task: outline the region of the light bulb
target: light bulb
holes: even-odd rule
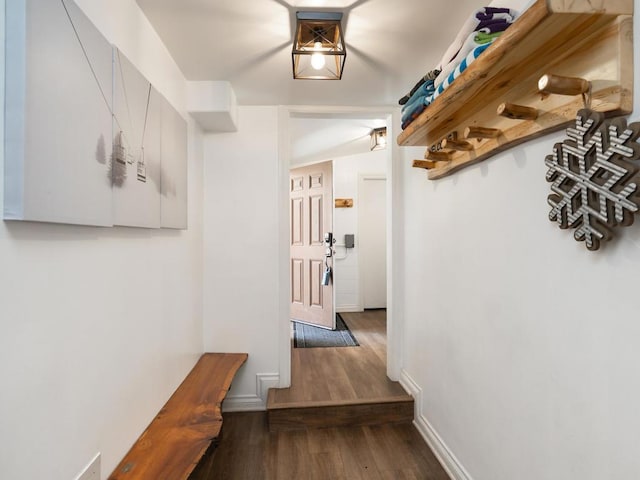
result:
[[[317,53],[311,54],[311,66],[316,70],[321,70],[325,65],[325,58],[323,54],[319,53],[322,48],[322,42],[314,42],[314,49]]]
[[[386,136],[382,136],[382,134],[379,138],[378,143],[380,146],[386,146],[387,141],[386,140]]]

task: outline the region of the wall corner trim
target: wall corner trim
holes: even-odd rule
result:
[[[449,476],[454,480],[473,480],[471,476],[456,457],[426,418],[420,411],[422,404],[423,397],[422,390],[409,374],[402,368],[399,381],[406,391],[414,397],[415,412],[414,415],[414,424],[441,464]]]
[[[254,411],[265,411],[267,402],[268,389],[278,387],[280,376],[276,373],[258,373],[256,376],[256,395],[227,395],[223,405],[223,412]]]

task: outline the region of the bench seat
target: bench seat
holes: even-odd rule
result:
[[[201,356],[196,365],[135,443],[111,475],[108,480],[186,480],[203,456],[211,447],[215,448],[222,426],[221,405],[237,371],[247,359],[248,354],[206,353]]]

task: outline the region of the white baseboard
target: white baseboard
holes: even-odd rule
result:
[[[360,305],[338,305],[340,306],[336,306],[336,313],[340,313],[363,312],[364,308]]]
[[[228,395],[223,404],[223,412],[254,411],[262,411],[266,410],[267,397],[269,388],[274,388],[278,386],[279,380],[279,374],[273,373],[256,374],[256,395]]]
[[[224,401],[222,411],[227,412],[254,411],[262,411],[266,410],[266,404],[263,404],[261,398],[255,395],[228,395]]]
[[[448,447],[427,419],[420,411],[422,403],[422,390],[404,369],[401,369],[400,383],[414,398],[415,411],[414,412],[414,424],[441,464],[452,480],[473,480],[470,475]]]

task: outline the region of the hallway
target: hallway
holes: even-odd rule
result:
[[[291,478],[324,480],[329,479],[404,479],[449,480],[448,476],[411,422],[387,422],[386,418],[373,416],[368,425],[334,426],[326,428],[298,428],[270,431],[266,412],[261,412],[224,414],[223,434],[221,442],[214,455],[203,460],[193,476],[194,480],[236,479],[241,480],[273,480]],[[358,402],[385,403],[410,398],[398,383],[390,381],[386,375],[386,310],[369,310],[362,313],[345,313],[341,315],[360,344],[358,347],[320,348],[292,348],[292,385],[289,389],[271,390],[269,403],[294,407],[323,406],[330,405],[333,414],[340,411],[340,406]],[[324,423],[332,423],[334,419],[319,407],[318,420],[324,412]],[[346,414],[342,417],[348,421],[350,415]]]

